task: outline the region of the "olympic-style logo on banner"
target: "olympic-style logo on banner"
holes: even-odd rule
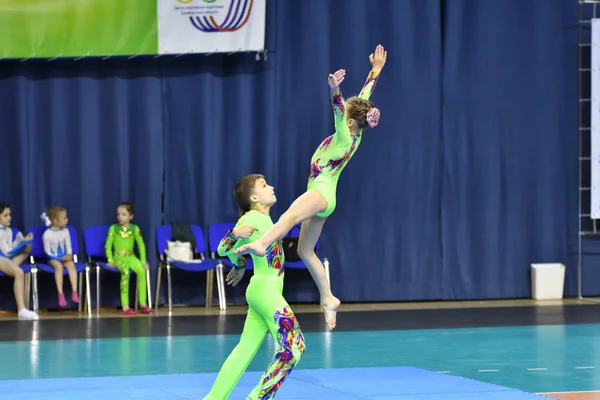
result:
[[[203,32],[235,32],[242,28],[248,21],[251,14],[253,3],[254,0],[230,0],[229,8],[225,18],[220,24],[217,22],[213,16],[191,16],[190,20],[195,28]],[[210,3],[215,2],[215,0],[204,0],[205,2]],[[178,0],[181,2],[185,2],[188,0]]]

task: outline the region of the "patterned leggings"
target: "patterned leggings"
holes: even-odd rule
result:
[[[286,378],[297,364],[305,351],[305,342],[297,320],[290,307],[282,295],[283,281],[281,276],[255,274],[252,278],[246,292],[249,309],[240,341],[224,363],[210,392],[203,400],[226,400],[256,354],[269,330],[276,341],[278,348],[264,375],[247,398],[249,400],[273,399]]]

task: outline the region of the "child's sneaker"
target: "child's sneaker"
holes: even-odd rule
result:
[[[73,291],[72,294],[72,301],[77,304],[79,303],[79,298],[78,293],[77,291]]]
[[[154,310],[148,307],[148,306],[144,306],[140,308],[139,312],[143,314],[151,314]]]
[[[24,308],[24,309],[19,310],[18,315],[19,318],[22,319],[33,319],[37,320],[38,318],[38,314],[34,312]]]
[[[67,302],[64,293],[60,293],[58,296],[58,302],[60,307],[65,307],[67,306]]]
[[[130,308],[128,309],[120,312],[120,315],[135,315],[137,314],[134,309]]]

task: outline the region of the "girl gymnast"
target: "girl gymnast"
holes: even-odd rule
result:
[[[14,278],[14,282],[13,289],[18,311],[18,317],[22,319],[38,319],[38,314],[26,308],[24,273],[20,267],[29,256],[33,239],[33,234],[29,233],[26,237],[19,231],[14,241],[11,226],[11,209],[8,204],[0,202],[0,272]]]
[[[117,205],[117,219],[118,223],[110,226],[105,245],[105,252],[109,267],[117,268],[121,275],[120,288],[122,308],[121,315],[135,315],[137,312],[129,307],[129,291],[131,271],[136,274],[138,281],[138,298],[140,306],[140,313],[145,314],[149,314],[154,311],[147,306],[147,284],[146,271],[149,270],[149,265],[146,261],[146,249],[140,228],[136,225],[131,223],[134,217],[134,205],[130,202],[124,202]],[[134,250],[136,243],[137,245],[140,258],[136,257]]]
[[[55,274],[55,281],[58,293],[58,302],[60,307],[67,307],[67,302],[63,290],[63,273],[65,268],[67,270],[71,286],[71,298],[74,303],[79,303],[79,296],[77,291],[77,287],[78,274],[73,259],[72,247],[70,231],[67,227],[68,223],[67,211],[64,207],[56,206],[52,206],[47,209],[47,211],[42,214],[42,218],[48,227],[43,235],[43,240],[44,250],[49,260],[49,264],[54,268]]]
[[[238,255],[251,254],[259,256],[265,255],[268,246],[284,237],[296,224],[302,222],[301,231],[298,246],[298,254],[308,268],[320,292],[321,302],[329,329],[335,328],[337,311],[341,302],[333,294],[322,263],[316,255],[314,249],[326,220],[334,211],[336,204],[336,189],[340,174],[361,143],[363,130],[368,127],[373,128],[378,124],[380,112],[369,100],[387,58],[387,53],[383,46],[379,45],[369,57],[372,68],[358,97],[351,97],[345,102],[339,86],[345,77],[346,70],[339,70],[329,75],[328,82],[331,90],[330,94],[334,113],[335,134],[325,139],[312,156],[307,191],[295,200],[274,226],[258,240],[240,247],[233,252]]]

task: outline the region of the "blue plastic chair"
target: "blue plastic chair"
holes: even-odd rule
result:
[[[96,303],[97,314],[100,314],[100,292],[101,270],[105,270],[114,273],[121,274],[117,268],[108,266],[105,251],[105,246],[110,225],[101,225],[87,228],[84,232],[84,239],[86,250],[88,257],[88,263],[91,267],[95,267],[96,273]],[[147,286],[148,307],[152,308],[151,295],[151,287],[150,272],[146,270]],[[137,277],[136,282],[135,310],[137,310],[139,306],[138,289],[139,291],[139,282]]]
[[[172,294],[171,269],[179,269],[191,272],[207,272],[205,308],[212,307],[214,279],[215,269],[217,277],[217,286],[220,310],[226,310],[226,305],[225,290],[223,272],[223,264],[214,259],[206,259],[206,240],[202,229],[197,225],[191,225],[191,230],[195,237],[196,243],[194,262],[184,262],[169,260],[166,254],[167,246],[167,242],[171,240],[172,234],[172,225],[165,225],[158,228],[156,232],[157,238],[157,246],[161,261],[158,270],[157,285],[155,303],[158,308],[163,266],[167,269],[167,292],[169,312],[172,312]]]
[[[27,304],[27,307],[29,307],[31,301],[32,287],[31,289],[32,284],[31,275],[32,265],[23,263],[20,267],[23,271],[25,275],[25,280],[24,284],[25,288],[25,300]],[[19,232],[18,228],[11,227],[12,235],[12,241],[16,240],[16,238]],[[37,300],[37,287],[36,290],[33,294]],[[0,277],[8,275],[0,272]]]
[[[54,275],[54,268],[47,264],[48,260],[44,250],[43,241],[42,237],[47,228],[46,226],[37,226],[28,231],[34,235],[30,259],[32,266],[32,271],[34,294],[34,311],[38,313],[38,300],[36,295],[37,291],[37,274],[38,270]],[[79,250],[77,234],[76,230],[71,226],[66,226],[70,234],[73,256],[73,261],[79,275],[78,282],[78,292],[82,295],[83,280],[83,276],[85,272],[85,283],[86,287],[85,296],[85,305],[87,309],[88,315],[91,315],[91,299],[89,275],[89,266],[85,263],[78,262],[78,258]],[[83,308],[81,298],[77,309],[81,312]],[[68,277],[68,271],[64,268],[63,274]]]
[[[228,257],[220,257],[218,254],[218,247],[221,240],[226,236],[227,232],[235,227],[235,223],[216,223],[209,226],[209,246],[211,254],[211,258],[215,259],[225,265],[229,267],[234,267]],[[246,270],[253,270],[253,262],[252,257],[246,256]]]
[[[285,268],[300,269],[307,269],[306,264],[301,260],[295,261],[291,261],[285,260],[284,265]],[[286,236],[288,238],[299,238],[301,228],[301,224],[294,226]],[[326,275],[329,282],[331,282],[330,279],[329,262],[327,258],[323,257],[319,257],[325,268]],[[315,251],[318,253],[320,249],[320,243],[318,240],[315,247]]]

